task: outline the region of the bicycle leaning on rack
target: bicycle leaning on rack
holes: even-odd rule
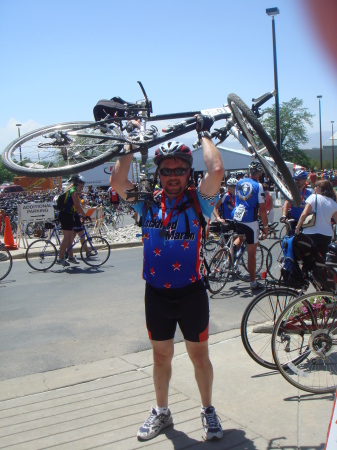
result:
[[[227,233],[222,231],[218,245],[214,249],[214,253],[209,262],[208,278],[209,288],[210,292],[214,294],[219,293],[225,286],[230,275],[236,275],[239,280],[244,281],[249,281],[248,261],[247,244],[245,238],[245,235],[239,235],[234,230],[234,222],[226,224]],[[262,270],[265,256],[268,250],[266,247],[258,243],[256,254],[256,275]],[[241,246],[235,254],[234,249],[234,241],[239,237],[244,238]],[[205,246],[209,253],[215,241],[212,240],[205,243]],[[227,236],[227,240],[224,244],[224,242]],[[230,231],[227,230],[229,226]]]
[[[51,268],[56,262],[58,252],[55,245],[51,240],[56,238],[56,242],[59,246],[61,243],[58,232],[62,229],[57,226],[55,221],[46,223],[46,228],[50,229],[51,233],[47,239],[39,239],[34,241],[28,246],[25,257],[28,264],[32,269],[40,271],[45,271]],[[110,247],[108,241],[104,238],[100,236],[90,236],[87,232],[84,222],[82,227],[77,230],[79,231],[83,230],[81,237],[76,237],[72,245],[67,251],[67,252],[71,249],[84,237],[85,239],[80,248],[80,255],[83,262],[89,266],[94,267],[98,267],[104,264],[110,257]],[[90,250],[90,256],[86,256],[86,249]]]
[[[10,251],[6,248],[4,243],[0,243],[0,281],[6,277],[10,272],[12,268],[12,257]]]
[[[144,173],[149,148],[158,146],[162,143],[195,130],[196,114],[210,115],[215,121],[226,120],[225,126],[214,129],[211,136],[219,141],[215,144],[221,143],[229,136],[234,136],[252,157],[259,160],[267,173],[284,196],[293,204],[299,205],[301,200],[297,187],[285,163],[269,135],[265,131],[258,119],[260,106],[273,97],[274,91],[255,99],[251,110],[235,93],[227,96],[228,105],[206,110],[157,115],[152,115],[152,103],[148,98],[142,83],[138,82],[143,94],[144,100],[134,103],[125,101],[118,97],[98,102],[94,109],[95,122],[78,122],[66,123],[44,127],[26,134],[20,137],[7,146],[2,155],[2,162],[7,169],[21,175],[36,176],[52,176],[67,175],[94,167],[117,156],[121,156],[129,152],[142,154],[141,173]],[[156,126],[147,124],[178,119],[185,119],[167,126],[160,135]],[[130,120],[139,120],[140,128],[134,129],[130,128]],[[276,166],[265,156],[269,155],[274,159]],[[262,146],[257,143],[262,141]],[[131,146],[132,150],[126,149]]]

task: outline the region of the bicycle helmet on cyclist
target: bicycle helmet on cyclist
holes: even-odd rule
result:
[[[226,183],[226,186],[236,186],[238,182],[239,181],[235,178],[232,177],[228,179]]]
[[[300,170],[296,170],[293,176],[293,179],[304,179],[306,180],[308,176],[308,173],[306,171],[299,169]]]
[[[75,186],[76,186],[80,183],[81,183],[85,184],[85,180],[83,176],[78,174],[75,174],[71,176],[68,181],[71,183]]]
[[[245,174],[245,172],[243,171],[236,171],[236,173],[233,173],[237,176],[244,176]]]
[[[153,161],[158,166],[160,162],[166,159],[178,158],[184,160],[191,168],[193,161],[192,153],[189,147],[181,143],[175,141],[171,141],[161,145],[160,147],[156,149],[155,154]]]
[[[259,171],[263,171],[263,167],[261,163],[257,161],[255,161],[251,163],[248,167],[250,171],[255,171],[255,172]]]

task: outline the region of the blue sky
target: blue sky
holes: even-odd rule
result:
[[[252,98],[274,88],[272,41],[272,22],[265,12],[266,8],[277,6],[281,10],[276,19],[278,76],[280,103],[295,97],[303,99],[305,107],[315,115],[310,133],[318,133],[319,126],[317,94],[322,94],[322,132],[331,132],[331,120],[335,120],[335,131],[337,131],[337,73],[314,32],[305,10],[305,0],[170,0],[127,0],[56,0],[0,0],[0,57],[2,69],[0,73],[0,151],[17,136],[16,123],[22,123],[21,134],[42,126],[62,122],[93,120],[92,109],[98,100],[118,95],[131,102],[143,98],[136,80],[142,81],[152,102],[155,114],[203,109],[223,105],[229,93],[234,92],[249,104]]]

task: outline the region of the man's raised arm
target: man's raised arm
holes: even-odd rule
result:
[[[224,176],[224,169],[222,159],[219,151],[213,143],[212,140],[206,137],[202,137],[201,141],[203,152],[204,159],[207,170],[206,175],[202,179],[199,186],[199,190],[203,195],[213,196],[218,193],[221,185],[221,182]]]
[[[125,190],[130,189],[134,187],[133,183],[128,179],[128,175],[130,167],[132,160],[133,154],[130,154],[122,156],[118,159],[113,170],[112,170],[109,182],[110,184],[120,196],[124,199],[126,199],[126,195]]]

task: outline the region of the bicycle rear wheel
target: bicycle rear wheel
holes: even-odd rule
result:
[[[120,130],[115,124],[100,126],[93,122],[73,122],[47,126],[26,134],[20,137],[7,146],[2,155],[2,161],[5,167],[11,171],[21,175],[36,176],[54,176],[67,175],[94,167],[119,154],[124,142],[113,139],[123,136]]]
[[[272,370],[277,368],[272,356],[271,345],[272,334],[275,323],[279,315],[292,300],[299,296],[296,290],[284,288],[276,288],[259,294],[249,303],[243,315],[241,323],[241,338],[246,351],[253,360],[262,366]]]
[[[5,245],[1,245],[0,248],[0,280],[4,279],[10,272],[12,268],[12,258],[11,254],[7,248],[6,249]]]
[[[286,199],[297,206],[301,204],[301,197],[298,189],[287,166],[278,150],[270,137],[266,132],[257,118],[249,107],[235,94],[229,94],[227,98],[229,106],[246,139],[248,140],[254,150],[253,154],[261,163],[266,171],[273,180],[275,184],[282,193]],[[272,165],[266,158],[259,153],[259,146],[257,142],[257,137],[259,138],[276,164],[277,168]]]
[[[230,254],[230,250],[226,247],[217,251],[213,256],[209,264],[209,271],[208,275],[209,289],[211,293],[216,294],[220,292],[224,287],[227,282],[229,275],[231,264]]]
[[[267,271],[271,278],[276,281],[279,281],[281,277],[281,270],[283,265],[284,257],[282,246],[282,241],[277,241],[269,248],[266,259],[266,263]]]
[[[40,271],[45,271],[51,268],[55,263],[57,256],[57,250],[55,246],[52,242],[41,239],[33,242],[28,246],[26,253],[26,260],[28,264],[32,269]]]
[[[110,246],[107,240],[101,236],[95,235],[96,236],[89,237],[84,241],[81,247],[80,253],[81,257],[85,264],[94,267],[98,267],[102,265],[109,259],[110,255]],[[86,247],[91,254],[87,256],[86,249]]]
[[[272,338],[272,347],[273,357],[279,371],[286,380],[299,389],[313,393],[322,393],[335,392],[337,387],[337,344],[336,340],[337,330],[337,306],[335,294],[329,292],[316,292],[303,295],[289,304],[280,315],[275,325]]]
[[[121,227],[123,226],[124,218],[123,214],[116,212],[115,211],[112,217],[112,227],[116,229]]]

